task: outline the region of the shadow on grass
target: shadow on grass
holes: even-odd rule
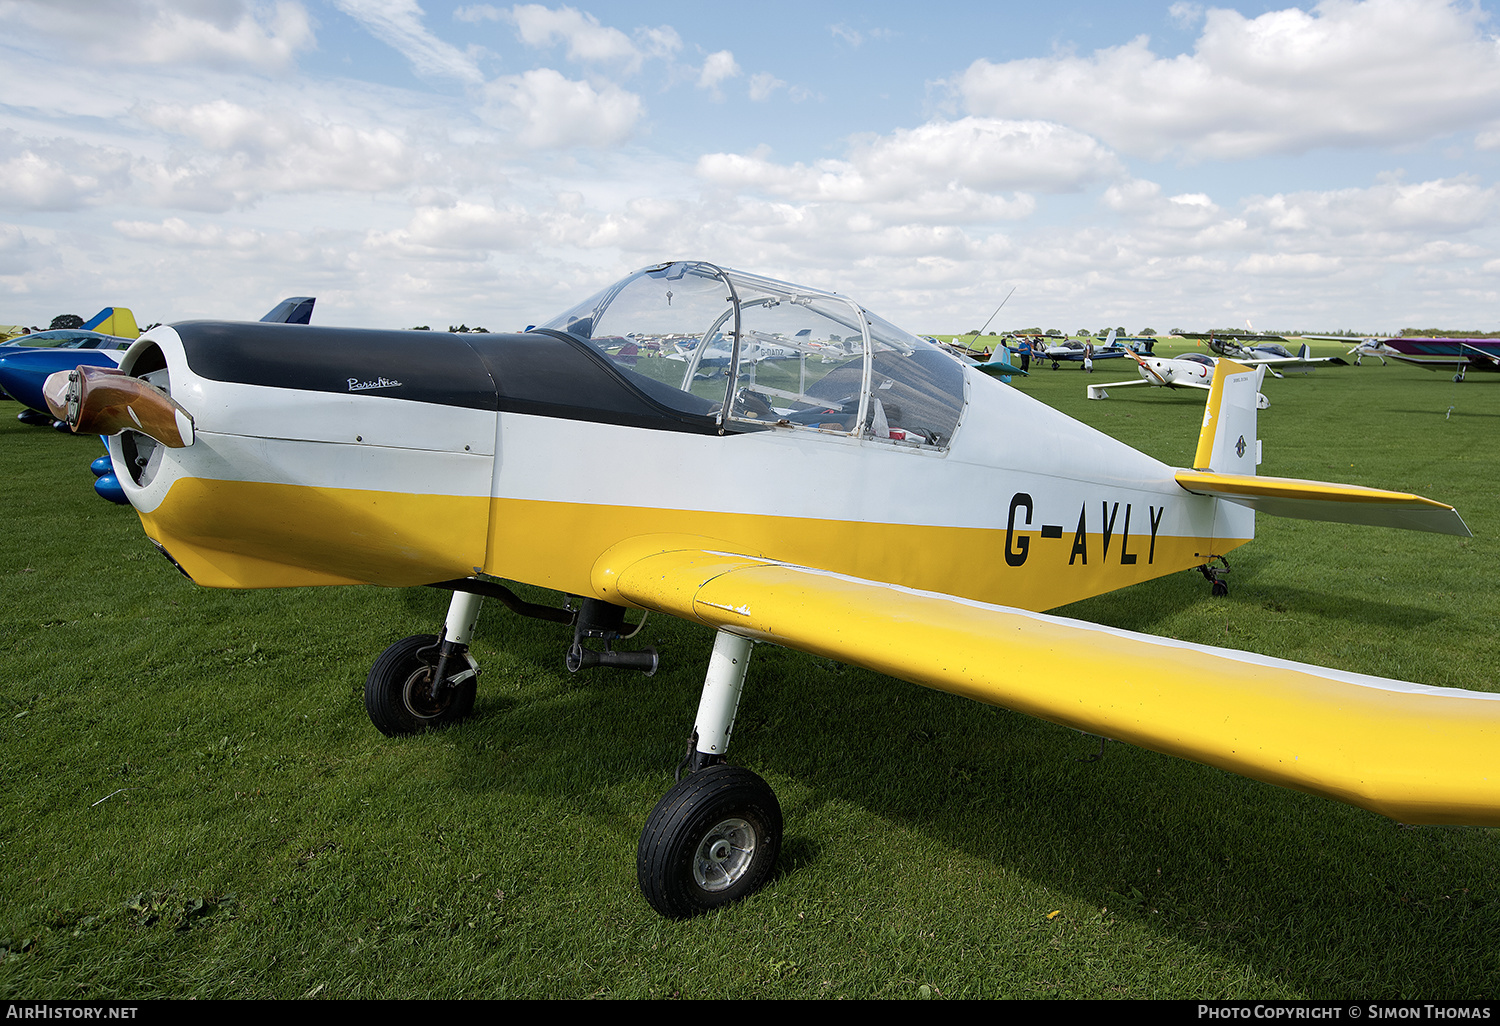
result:
[[[1239,594],[1241,598],[1254,602],[1268,612],[1336,617],[1374,629],[1398,631],[1433,623],[1444,618],[1444,614],[1431,608],[1407,603],[1395,603],[1369,599],[1353,595],[1292,586],[1278,585],[1273,588],[1259,587],[1245,589]]]
[[[981,883],[946,910],[926,907],[924,872],[862,860],[860,838],[814,834],[808,825],[830,808],[855,809],[868,830],[914,832],[990,867],[984,876],[1028,879],[1170,940],[1180,949],[1229,959],[1298,993],[1319,996],[1485,996],[1500,984],[1493,939],[1500,934],[1500,852],[1495,831],[1470,828],[1405,829],[1370,813],[1124,745],[1107,744],[1103,761],[1085,762],[1097,743],[1073,731],[785,650],[758,645],[736,728],[734,761],[760,771],[786,794],[787,836],[777,880],[795,887],[800,876],[874,878],[930,913],[989,929],[1017,919],[1013,895]],[[543,682],[542,694],[497,701],[482,692],[476,720],[452,738],[452,784],[489,793],[558,797],[617,829],[624,858],[655,797],[668,786],[691,720],[711,634],[669,620],[652,639],[673,655],[656,679],[610,671],[567,678],[558,673],[567,630],[506,618],[503,629],[514,672]],[[1354,614],[1380,624],[1398,624],[1422,611],[1356,602]],[[623,779],[642,783],[636,807],[622,808],[614,796]],[[477,767],[497,749],[523,756],[497,773]],[[1282,598],[1298,607],[1319,608],[1327,598],[1311,591]]]

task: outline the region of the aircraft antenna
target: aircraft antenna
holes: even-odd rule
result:
[[[975,332],[973,337],[976,339],[981,336],[990,323],[991,323],[1011,297],[1017,287],[1013,287],[989,319],[987,319],[983,326]],[[965,348],[973,348],[966,344]]]

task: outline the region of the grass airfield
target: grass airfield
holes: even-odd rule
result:
[[[153,551],[132,512],[95,498],[87,468],[98,442],[20,425],[0,402],[0,525],[0,749],[7,765],[0,828],[0,994],[8,999],[673,997],[696,998],[1485,998],[1500,993],[1500,830],[1461,827],[1407,829],[1370,813],[1124,745],[1105,744],[1067,729],[771,646],[756,646],[731,757],[766,777],[782,801],[788,832],[776,879],[748,902],[682,924],[659,920],[636,891],[634,857],[638,833],[685,747],[711,642],[710,631],[654,616],[636,641],[660,648],[664,667],[653,679],[614,670],[569,676],[562,663],[570,632],[487,606],[473,649],[483,669],[475,718],[452,730],[393,742],[370,727],[361,702],[365,673],[382,647],[405,635],[438,630],[445,593],[356,588],[237,592],[196,588]],[[1063,608],[1062,614],[1147,632],[1438,685],[1500,691],[1499,477],[1500,375],[1449,375],[1369,362],[1265,382],[1263,472],[1412,490],[1456,505],[1477,537],[1466,539],[1259,517],[1257,540],[1231,554],[1230,596],[1215,600],[1192,571]],[[1105,360],[1092,374],[1041,365],[1015,387],[1177,466],[1191,462],[1204,393],[1133,387],[1089,403],[1084,384],[1136,377],[1126,360]]]

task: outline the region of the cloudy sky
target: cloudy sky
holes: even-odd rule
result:
[[[57,314],[125,304],[145,321],[258,316],[286,294],[317,295],[316,322],[372,326],[480,324],[500,331],[545,319],[629,270],[666,259],[699,258],[849,293],[911,330],[938,333],[976,328],[1013,287],[1016,293],[993,327],[1156,327],[1393,331],[1404,326],[1500,329],[1500,24],[1483,5],[1425,0],[1327,0],[1321,4],[1148,2],[1013,4],[843,2],[497,4],[415,0],[0,0],[0,321],[44,324]]]

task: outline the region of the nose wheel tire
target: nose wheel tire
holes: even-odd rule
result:
[[[414,734],[459,722],[472,714],[478,682],[472,676],[455,687],[445,688],[435,700],[430,694],[431,679],[436,667],[438,638],[434,635],[418,635],[405,638],[389,646],[375,661],[367,678],[365,690],[365,707],[372,722],[382,733],[392,737]]]
[[[694,772],[669,790],[651,813],[639,843],[637,863],[639,885],[648,903],[661,915],[675,919],[686,918],[736,901],[760,889],[769,880],[781,844],[782,814],[774,793],[759,776],[741,767],[717,763]]]

